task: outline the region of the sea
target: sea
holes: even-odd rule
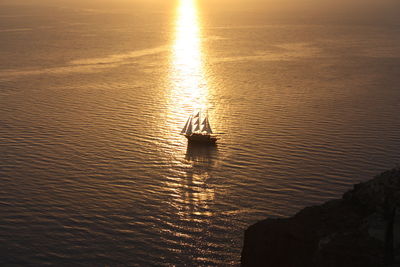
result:
[[[263,219],[291,216],[304,207],[340,197],[355,184],[369,179],[383,171],[400,165],[400,6],[396,1],[358,0],[343,1],[323,0],[229,0],[1,0],[0,8],[0,266],[239,266],[245,228]],[[199,110],[208,115],[212,130],[219,139],[216,146],[190,146],[180,132],[190,114]]]

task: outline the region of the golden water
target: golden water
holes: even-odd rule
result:
[[[339,196],[352,185],[399,163],[400,132],[399,58],[400,39],[396,12],[386,12],[385,18],[376,19],[369,13],[355,15],[351,8],[335,13],[329,8],[313,13],[312,6],[284,5],[274,1],[190,1],[65,1],[57,2],[41,0],[38,4],[10,1],[0,3],[0,202],[0,228],[1,264],[64,265],[236,265],[239,260],[244,228],[266,217],[291,215],[304,206]],[[179,133],[188,115],[197,108],[208,109],[212,128],[221,137],[217,148],[187,147],[185,139]]]

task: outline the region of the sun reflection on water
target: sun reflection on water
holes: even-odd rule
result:
[[[172,50],[171,79],[172,92],[170,97],[173,104],[171,112],[178,116],[178,121],[183,122],[186,118],[193,110],[201,108],[203,109],[207,108],[207,94],[208,92],[207,83],[204,72],[201,42],[202,42],[199,19],[197,12],[196,0],[181,0],[177,10],[177,18],[175,28],[175,39]]]
[[[177,7],[176,13],[175,36],[171,51],[170,84],[167,120],[167,130],[173,137],[169,138],[170,146],[170,152],[174,157],[173,177],[169,177],[165,184],[171,192],[171,204],[178,209],[178,214],[189,220],[195,220],[209,218],[212,214],[210,205],[214,199],[214,187],[206,182],[210,177],[210,173],[216,153],[216,149],[199,148],[186,147],[186,139],[178,134],[186,119],[196,109],[207,109],[208,86],[204,70],[204,54],[202,50],[202,42],[201,29],[197,9],[197,0],[180,0]]]

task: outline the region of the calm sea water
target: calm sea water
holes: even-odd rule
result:
[[[352,11],[324,13],[292,7],[270,6],[264,2],[244,4],[239,1],[203,1],[196,5],[191,0],[173,1],[97,2],[89,1],[24,3],[0,2],[0,264],[5,265],[178,265],[235,265],[239,262],[244,228],[265,217],[291,216],[302,207],[338,197],[354,183],[366,180],[379,173],[400,163],[400,35],[397,9],[371,9],[357,17]],[[211,125],[220,138],[217,148],[188,147],[179,132],[190,112],[200,107],[208,109]]]

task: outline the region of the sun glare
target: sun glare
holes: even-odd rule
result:
[[[207,108],[208,87],[204,69],[202,45],[201,27],[197,12],[196,0],[180,0],[176,10],[176,22],[174,28],[175,37],[171,47],[170,87],[169,94],[168,113],[165,121],[167,128],[168,136],[167,140],[172,148],[169,152],[175,160],[174,163],[181,167],[183,171],[181,174],[184,178],[179,175],[170,177],[170,180],[166,182],[166,188],[173,188],[171,204],[178,207],[181,211],[180,216],[186,216],[189,214],[194,213],[198,215],[207,216],[211,215],[208,206],[214,198],[214,189],[207,186],[205,182],[209,176],[209,172],[197,167],[198,163],[210,167],[212,164],[211,157],[217,152],[206,149],[206,152],[194,150],[186,146],[186,139],[179,135],[179,133],[188,117],[194,110]],[[185,155],[185,160],[184,162],[175,155]],[[192,193],[188,193],[186,189],[191,187],[195,188]],[[172,136],[171,133],[177,133]]]
[[[196,0],[181,0],[177,10],[177,16],[175,28],[175,38],[173,46],[171,73],[172,88],[172,100],[174,103],[174,108],[182,108],[178,113],[183,112],[186,116],[195,109],[200,108],[205,108],[206,104],[207,84],[204,76],[201,43],[201,35],[196,4]]]

